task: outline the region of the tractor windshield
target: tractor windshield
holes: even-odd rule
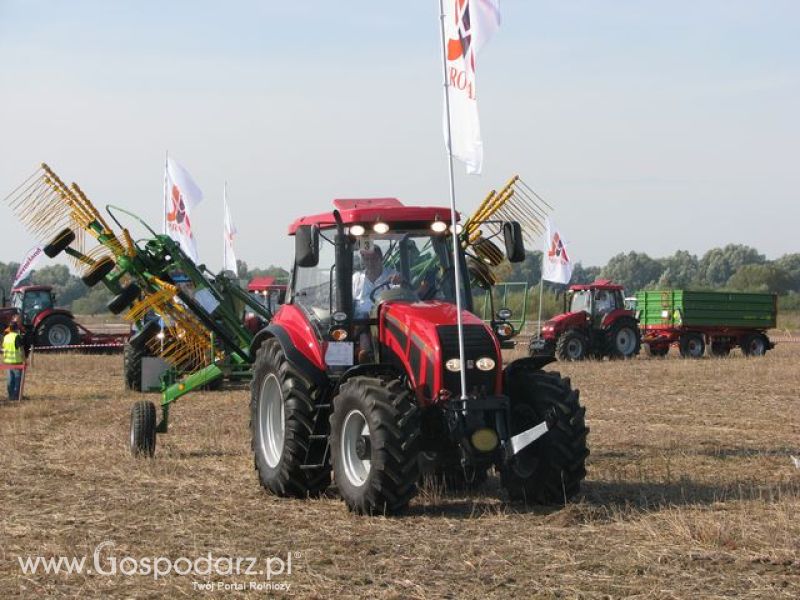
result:
[[[426,230],[406,230],[379,234],[373,233],[353,237],[353,271],[352,276],[353,316],[356,320],[369,319],[372,308],[383,299],[414,302],[434,299],[455,303],[455,290],[452,254],[452,238]],[[322,232],[320,243],[320,257],[317,267],[296,267],[293,301],[304,308],[314,321],[324,327],[329,324],[333,305],[336,266],[333,239],[328,230]],[[466,293],[462,291],[463,298],[467,299]]]
[[[584,311],[591,314],[591,292],[587,290],[579,290],[573,292],[571,301],[570,312],[577,312]]]

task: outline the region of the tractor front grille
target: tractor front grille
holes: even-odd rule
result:
[[[493,336],[483,325],[463,325],[465,362],[467,362],[466,375],[467,393],[476,393],[493,394],[497,374],[497,370],[501,368],[501,357],[497,356]],[[445,388],[454,394],[461,394],[460,373],[448,371],[445,367],[446,360],[459,357],[458,334],[458,329],[456,325],[444,325],[437,328],[442,351],[442,370]],[[495,368],[491,371],[481,371],[473,364],[480,357],[492,357],[496,362]]]

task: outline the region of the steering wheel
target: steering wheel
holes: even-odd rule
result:
[[[388,280],[382,283],[377,286],[371,291],[369,296],[370,300],[373,304],[376,302],[376,296],[379,291],[385,288],[387,289],[394,285],[398,285],[402,287],[413,291],[413,287],[411,283],[404,279],[400,279],[399,281],[394,281]]]
[[[430,298],[434,297],[437,292],[443,289],[443,287],[449,275],[454,272],[454,268],[455,267],[451,266],[444,269],[440,275],[436,277],[430,289],[426,295]]]

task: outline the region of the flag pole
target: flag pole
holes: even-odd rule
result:
[[[227,181],[225,181],[223,191],[223,262],[222,271],[224,272],[226,269],[228,264],[227,257],[227,226],[228,228],[227,219]]]
[[[461,400],[467,399],[466,380],[466,370],[462,316],[461,279],[459,253],[459,237],[457,231],[457,216],[455,198],[455,192],[451,128],[449,92],[449,87],[447,77],[447,64],[445,30],[445,16],[443,0],[439,0],[441,45],[446,124],[449,179],[449,187],[451,210],[451,231],[453,242],[453,260],[457,314],[457,324],[460,367]]]
[[[163,212],[162,216],[163,224],[163,234],[166,235],[167,233],[167,225],[168,203],[168,149],[165,155],[164,185],[163,186]]]

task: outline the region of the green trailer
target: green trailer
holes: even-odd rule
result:
[[[767,330],[776,327],[777,307],[777,295],[767,293],[746,293],[676,290],[639,291],[636,295],[636,311],[643,337],[642,342],[647,344],[652,356],[665,356],[672,344],[677,344],[682,357],[699,358],[707,351],[713,356],[727,356],[733,348],[738,347],[748,356],[761,356],[774,346],[767,336]]]

